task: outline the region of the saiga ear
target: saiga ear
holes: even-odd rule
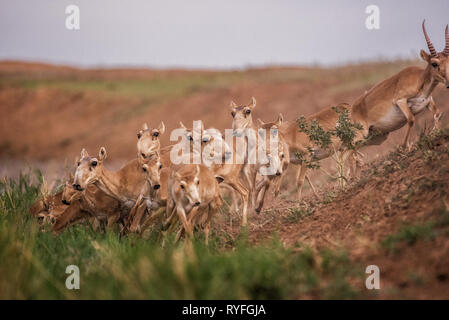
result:
[[[74,180],[74,176],[72,172],[70,172],[69,175],[69,181],[73,181]]]
[[[200,172],[200,168],[199,165],[196,165],[195,177],[196,176],[198,176]]]
[[[101,147],[99,153],[99,161],[104,161],[102,160],[106,159],[107,155],[106,150],[104,147]]]
[[[278,119],[276,123],[276,124],[279,128],[282,124],[283,122],[283,116],[281,112],[278,117]]]
[[[84,147],[81,151],[81,159],[88,157],[89,157],[89,155],[85,148]]]
[[[144,123],[142,126],[142,130],[148,130],[148,128],[149,128],[147,123]]]
[[[159,124],[158,131],[161,133],[159,134],[163,134],[165,131],[165,125],[163,121],[161,121],[160,126]]]
[[[252,109],[256,107],[256,100],[253,96],[251,99],[251,101],[250,105],[247,106]]]
[[[426,51],[422,50],[421,49],[420,54],[421,58],[425,61],[428,62],[430,61],[430,53],[429,55]]]
[[[237,104],[233,101],[231,101],[230,103],[230,107],[233,111],[234,110],[238,108]]]
[[[75,167],[79,166],[78,165],[79,160],[80,161],[79,157],[76,157],[75,160],[74,165],[75,163]]]

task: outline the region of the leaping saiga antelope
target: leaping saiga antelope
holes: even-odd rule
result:
[[[387,139],[389,133],[403,127],[407,122],[408,126],[403,142],[403,146],[407,146],[410,131],[414,124],[415,118],[426,107],[434,113],[435,127],[442,115],[436,106],[431,95],[436,86],[440,83],[444,83],[449,90],[449,31],[447,25],[445,31],[445,49],[441,52],[437,53],[426,31],[424,21],[422,27],[430,54],[421,49],[420,56],[427,64],[425,69],[415,66],[406,68],[395,75],[383,81],[371,89],[355,101],[352,107],[352,116],[354,121],[359,123],[364,127],[359,134],[363,134],[363,145],[378,145]]]
[[[426,107],[434,113],[435,126],[437,126],[442,114],[435,105],[431,93],[439,82],[444,83],[449,89],[449,65],[448,61],[449,51],[449,32],[447,26],[445,33],[445,49],[438,54],[428,36],[423,22],[422,27],[430,54],[421,49],[421,58],[428,63],[425,69],[418,67],[409,67],[404,69],[397,74],[379,83],[356,100],[352,106],[342,103],[336,107],[341,110],[346,109],[350,111],[351,122],[362,124],[363,129],[358,131],[355,139],[358,148],[370,145],[378,145],[387,139],[389,133],[400,128],[408,122],[408,129],[403,141],[403,145],[407,144],[410,131],[414,123],[414,116],[422,111]],[[310,141],[306,135],[298,130],[297,122],[281,126],[281,131],[285,137],[291,153],[300,152],[307,153],[306,147],[310,145]],[[338,119],[338,114],[329,107],[313,115],[307,117],[307,121],[315,120],[326,130],[334,129]],[[298,189],[297,194],[297,199],[301,199],[301,191],[307,169],[306,165],[299,163],[295,156],[291,156],[291,162],[301,165],[297,178]],[[315,159],[320,160],[328,157],[330,153],[315,149]],[[339,150],[338,141],[332,138],[335,150]],[[357,152],[353,152],[356,157]]]

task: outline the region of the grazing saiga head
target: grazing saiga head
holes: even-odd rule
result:
[[[187,200],[188,204],[192,206],[199,206],[201,203],[199,189],[200,181],[199,177],[200,171],[199,165],[184,165],[180,170],[173,172],[172,177],[173,178],[172,185],[172,192],[175,196],[175,198]]]
[[[423,31],[427,44],[430,54],[421,49],[420,55],[422,59],[427,62],[430,67],[432,78],[437,81],[445,84],[445,85],[449,90],[449,29],[447,24],[445,31],[445,46],[443,52],[437,52],[430,39],[425,28],[425,21],[424,19],[422,26]]]
[[[288,146],[284,142],[280,136],[279,129],[283,122],[283,115],[280,113],[278,119],[274,122],[265,123],[260,119],[257,120],[259,129],[266,129],[266,152],[269,162],[266,166],[271,168],[271,170],[276,176],[280,176],[286,169],[290,161],[289,156]],[[270,141],[276,137],[273,135],[277,135],[277,150],[271,150],[271,145]]]
[[[142,169],[146,174],[147,181],[154,190],[158,190],[160,187],[160,172],[162,168],[162,164],[161,164],[159,152],[156,152],[151,154],[145,159],[145,163],[142,165]]]
[[[159,138],[165,131],[165,125],[162,120],[158,128],[149,128],[146,123],[142,126],[142,130],[137,133],[138,142],[137,140],[138,159],[140,164],[143,165],[145,161],[151,154],[160,150],[160,142]]]
[[[233,117],[232,128],[235,136],[241,136],[244,130],[253,127],[252,112],[256,105],[256,99],[252,96],[251,101],[248,105],[244,106],[237,106],[232,100],[230,104],[231,110],[231,116]]]
[[[81,195],[81,192],[75,189],[73,185],[74,177],[72,173],[70,173],[70,176],[68,181],[66,181],[62,195],[62,196],[61,200],[63,204],[68,205],[69,205],[74,201],[79,199]],[[78,163],[78,160],[75,162]]]
[[[107,156],[106,149],[103,147],[101,147],[99,153],[98,158],[94,157],[90,157],[84,147],[81,152],[81,159],[77,162],[77,166],[74,177],[73,186],[77,191],[83,191],[88,185],[96,182],[102,176],[103,172],[103,162]]]

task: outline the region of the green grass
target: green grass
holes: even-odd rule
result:
[[[390,251],[396,251],[398,243],[404,243],[408,245],[413,245],[419,240],[429,240],[434,238],[433,228],[435,224],[432,222],[428,222],[421,224],[407,225],[402,227],[394,234],[388,236],[382,243],[383,247]]]
[[[305,207],[297,208],[299,207],[289,208],[289,213],[287,217],[286,218],[287,222],[292,223],[293,223],[297,222],[310,215],[313,214],[313,209],[309,206],[305,206],[307,207]]]
[[[16,180],[4,180],[0,182],[0,299],[223,299],[276,299],[299,298],[305,295],[322,298],[354,298],[358,293],[350,284],[350,279],[360,277],[356,270],[363,270],[353,266],[344,251],[327,251],[317,252],[307,248],[287,249],[277,240],[261,245],[251,246],[244,233],[230,248],[223,245],[224,240],[215,234],[207,248],[200,237],[190,246],[183,243],[175,245],[170,241],[163,247],[156,241],[157,235],[151,233],[145,237],[131,236],[120,238],[116,232],[96,233],[89,226],[80,224],[66,230],[58,236],[52,235],[47,226],[41,227],[28,212],[28,208],[39,194],[39,183],[31,183],[30,175],[22,175]],[[72,263],[80,268],[80,290],[69,290],[65,288],[65,268]],[[38,182],[43,179],[38,175]]]
[[[24,88],[33,89],[41,87],[55,88],[71,92],[94,92],[109,95],[128,97],[137,97],[144,98],[148,100],[161,100],[168,97],[179,97],[197,91],[225,87],[240,80],[243,76],[238,72],[229,72],[227,73],[215,73],[176,75],[168,77],[166,76],[151,78],[135,79],[117,79],[107,80],[99,78],[93,79],[58,77],[54,78],[50,76],[43,79],[37,78],[17,76],[15,77],[0,77],[0,84]]]
[[[386,237],[382,242],[382,247],[391,252],[395,253],[399,251],[400,244],[413,245],[419,241],[431,241],[441,234],[445,234],[449,235],[447,228],[449,225],[449,211],[443,206],[433,214],[433,218],[425,222],[406,225],[402,225],[397,232]]]

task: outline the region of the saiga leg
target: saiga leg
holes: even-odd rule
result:
[[[443,112],[442,114],[438,108],[437,108],[433,99],[433,97],[431,97],[428,106],[427,106],[429,110],[433,112],[434,116],[434,125],[433,129],[438,129],[439,127],[439,120],[441,119]]]
[[[298,187],[297,194],[297,200],[299,200],[301,199],[302,189],[307,170],[307,165],[304,163],[302,163],[298,171],[297,176],[297,189]]]
[[[249,193],[247,189],[238,181],[234,181],[238,179],[231,179],[233,180],[228,180],[227,183],[237,192],[241,195],[242,199],[243,208],[242,211],[242,226],[246,226],[247,224],[247,214],[249,198]]]
[[[415,119],[413,114],[410,109],[407,102],[407,99],[399,99],[394,103],[398,106],[405,116],[407,120],[408,126],[406,134],[402,145],[405,147],[407,146],[410,132],[414,124]]]
[[[187,219],[185,211],[182,207],[177,206],[176,211],[182,223],[184,229],[187,235],[191,238],[193,238],[193,232],[190,224]]]

